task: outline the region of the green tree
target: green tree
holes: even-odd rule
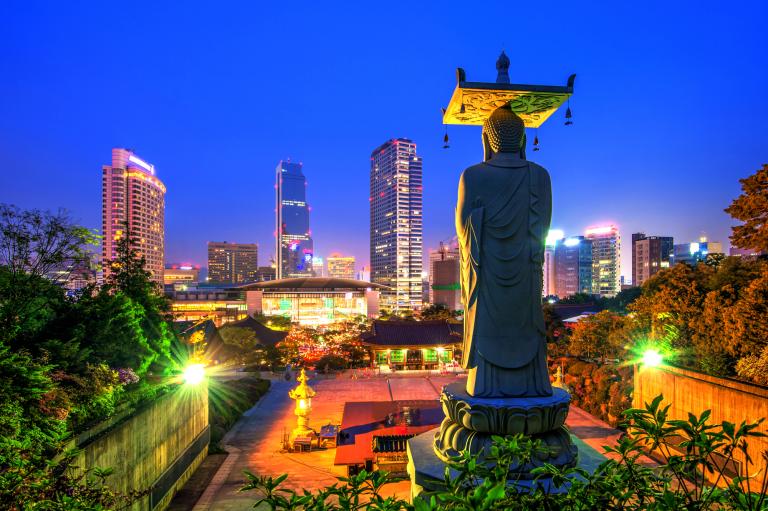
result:
[[[175,367],[171,353],[171,347],[177,341],[170,325],[173,318],[169,299],[163,295],[161,286],[153,280],[151,272],[147,270],[145,258],[136,251],[129,231],[126,225],[126,235],[119,240],[116,247],[117,257],[108,263],[109,271],[106,282],[99,292],[117,295],[121,294],[130,299],[131,303],[141,308],[141,312],[137,313],[141,330],[151,351],[147,356],[150,360],[150,369],[155,372],[167,372]],[[140,345],[142,340],[137,339]]]
[[[451,310],[446,306],[442,304],[431,304],[420,311],[420,318],[423,320],[437,320],[456,321],[462,314],[462,312],[457,310]]]
[[[574,325],[570,337],[569,350],[572,355],[590,358],[600,358],[604,363],[607,358],[619,358],[622,354],[627,341],[625,337],[625,317],[609,311],[603,311],[583,318]]]
[[[556,313],[553,305],[545,301],[542,305],[546,334],[546,341],[548,344],[548,349],[551,355],[556,356],[563,354],[566,350],[568,342],[568,331],[561,319]]]
[[[55,213],[37,210],[22,210],[12,205],[0,204],[0,341],[10,341],[27,332],[37,330],[53,316],[48,308],[51,300],[63,300],[63,292],[52,285],[46,277],[56,270],[67,271],[73,261],[89,257],[86,246],[97,244],[98,237],[89,230],[74,224],[66,212],[62,211]]]
[[[251,363],[262,359],[264,354],[259,349],[259,344],[257,340],[255,332],[249,328],[224,325],[219,331],[223,341],[230,349],[234,354],[235,360],[239,363]]]
[[[768,252],[768,164],[764,164],[755,174],[740,180],[742,192],[725,211],[735,219],[744,222],[740,225],[734,226],[730,238],[733,245],[740,248]]]

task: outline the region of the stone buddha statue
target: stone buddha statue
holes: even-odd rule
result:
[[[483,124],[482,136],[485,153],[484,162],[467,168],[460,177],[456,213],[456,227],[460,246],[462,299],[465,309],[462,365],[469,370],[466,390],[471,397],[528,397],[552,395],[546,360],[545,327],[541,305],[543,253],[551,216],[551,187],[549,173],[540,166],[525,159],[525,129],[523,120],[507,106],[501,106]]]

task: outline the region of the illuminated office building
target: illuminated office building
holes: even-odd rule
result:
[[[146,162],[129,149],[115,148],[112,151],[112,163],[102,167],[102,263],[105,278],[109,273],[109,261],[116,259],[118,241],[130,232],[131,245],[146,262],[146,269],[151,272],[154,281],[163,284],[164,256],[164,197],[167,187],[157,178],[154,165]]]
[[[620,250],[621,246],[619,230],[615,225],[588,228],[585,232],[585,239],[592,242],[592,294],[604,297],[612,297],[619,293],[621,288]]]
[[[659,271],[670,266],[673,250],[674,241],[672,237],[664,236],[647,236],[643,233],[632,233],[632,284],[635,286],[640,286]]]
[[[455,243],[451,245],[441,242],[438,250],[430,250],[429,257],[429,303],[443,305],[450,310],[464,310],[461,300],[460,277],[460,256],[458,247]]]
[[[325,262],[323,258],[319,256],[313,256],[312,261],[312,272],[314,277],[327,277],[325,266]]]
[[[705,261],[708,255],[720,254],[724,254],[722,243],[710,241],[705,237],[701,237],[698,242],[694,242],[674,245],[673,254],[673,264],[686,263],[693,266],[701,261]]]
[[[164,268],[164,284],[169,285],[179,285],[184,286],[195,285],[199,283],[199,277],[200,267],[198,266],[173,264]]]
[[[258,281],[258,244],[231,243],[225,242],[208,242],[207,246],[208,252],[208,282],[224,284],[241,284]]]
[[[593,248],[592,241],[582,236],[576,236],[558,240],[555,244],[553,257],[554,265],[554,295],[562,298],[579,293],[592,294],[593,282]]]
[[[355,264],[355,257],[351,256],[343,256],[337,253],[332,254],[326,259],[327,263],[328,277],[332,278],[351,279],[356,279]]]
[[[276,245],[277,279],[287,278],[308,277],[313,276],[313,244],[309,223],[309,208],[306,201],[306,190],[307,182],[302,170],[302,164],[288,161],[280,161],[276,169]]]
[[[381,292],[381,307],[392,312],[419,310],[422,306],[423,232],[422,213],[422,161],[416,152],[416,144],[411,140],[399,138],[387,141],[372,152],[370,172],[370,242],[371,282],[389,287]]]

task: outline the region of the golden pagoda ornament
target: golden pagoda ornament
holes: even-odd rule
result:
[[[315,390],[307,384],[308,379],[303,367],[297,379],[299,383],[297,387],[289,391],[289,397],[296,401],[294,413],[297,417],[297,425],[292,431],[290,437],[291,444],[299,437],[311,437],[316,434],[309,426],[309,417],[311,410],[311,400],[316,394]]]

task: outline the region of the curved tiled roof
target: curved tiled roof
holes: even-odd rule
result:
[[[306,277],[302,278],[290,278],[259,282],[248,284],[238,288],[244,290],[267,289],[295,290],[302,289],[315,289],[319,290],[340,289],[353,289],[358,290],[370,288],[375,289],[388,289],[388,287],[383,285],[362,281],[349,279],[318,277]]]
[[[381,346],[402,346],[411,345],[436,346],[460,343],[462,339],[462,325],[453,324],[443,320],[423,321],[403,321],[377,320],[373,322],[372,331],[362,340],[367,344]]]
[[[220,328],[225,329],[231,327],[247,328],[251,330],[255,333],[258,343],[262,345],[275,345],[284,339],[288,334],[289,332],[273,330],[264,325],[252,317],[249,316],[244,319],[226,324]]]

